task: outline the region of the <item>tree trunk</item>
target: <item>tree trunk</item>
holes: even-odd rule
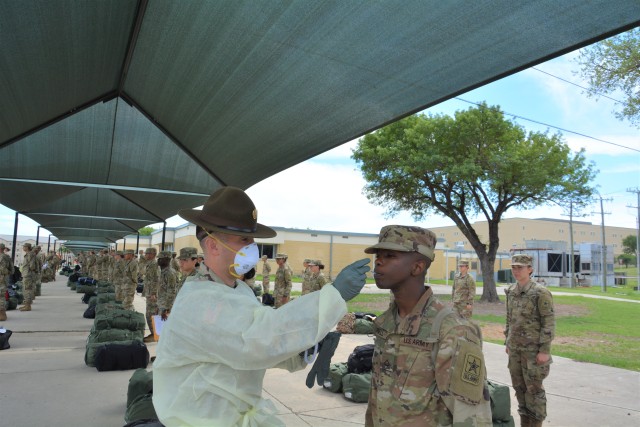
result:
[[[495,256],[487,255],[479,259],[481,265],[483,281],[483,291],[481,301],[486,302],[499,302],[500,300],[499,296],[497,292],[496,284],[494,278],[494,274]]]

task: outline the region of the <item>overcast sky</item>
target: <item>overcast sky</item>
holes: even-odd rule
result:
[[[562,78],[582,86],[587,86],[573,73],[579,68],[574,60],[578,53],[571,53],[488,85],[426,110],[426,112],[449,114],[472,107],[465,101],[478,102],[485,101],[490,105],[499,105],[504,112],[547,124],[542,125],[521,119],[512,119],[530,131],[544,131],[551,125],[583,135],[563,131],[564,138],[574,151],[585,148],[587,159],[595,163],[598,173],[594,183],[603,199],[605,224],[633,228],[637,227],[638,201],[637,194],[626,190],[640,188],[640,130],[616,119],[612,112],[620,107],[606,97],[598,100],[588,98],[582,89],[545,73]],[[247,190],[259,210],[259,222],[269,225],[294,228],[369,233],[377,233],[382,226],[390,223],[419,225],[427,228],[454,224],[451,220],[434,215],[421,222],[415,222],[407,212],[392,218],[386,218],[384,209],[370,204],[362,192],[365,183],[360,172],[350,157],[358,141],[352,141],[330,151],[290,168],[255,185]],[[546,206],[530,211],[509,210],[505,217],[546,218],[568,219],[564,212],[554,206]],[[0,234],[13,234],[14,213],[0,204]],[[601,225],[600,201],[595,199],[592,208],[585,212],[586,216],[574,219]],[[36,235],[37,224],[21,215],[18,235]],[[184,224],[182,219],[176,216],[167,221],[169,227]],[[41,236],[48,236],[47,231],[41,231]],[[558,130],[549,128],[552,133]]]

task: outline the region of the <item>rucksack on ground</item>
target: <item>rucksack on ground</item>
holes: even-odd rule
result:
[[[355,347],[353,352],[349,355],[347,363],[348,371],[350,373],[355,373],[359,374],[369,372],[372,370],[372,361],[374,350],[374,344],[367,344]]]
[[[348,372],[347,363],[332,363],[330,366],[328,377],[324,379],[323,387],[331,392],[338,393],[342,392],[342,382],[343,378]]]
[[[343,377],[342,382],[343,393],[344,397],[352,401],[360,403],[367,402],[370,394],[372,372],[360,373],[362,374],[348,373]]]

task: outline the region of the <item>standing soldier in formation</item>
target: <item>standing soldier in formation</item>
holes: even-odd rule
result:
[[[34,292],[33,299],[35,301],[36,297],[41,295],[42,276],[43,272],[43,267],[45,260],[44,254],[41,251],[41,246],[37,245],[34,249],[35,256],[37,265],[37,270],[36,275]]]
[[[113,285],[114,283],[114,269],[117,255],[115,250],[111,249],[109,252],[108,265],[108,270],[107,279],[106,279],[109,283]]]
[[[5,297],[7,290],[8,277],[13,273],[13,264],[10,256],[5,253],[6,249],[4,243],[0,243],[0,311],[0,321],[3,321],[7,320],[5,304]]]
[[[160,277],[160,281],[158,293],[158,302],[157,307],[162,319],[166,320],[168,315],[171,310],[177,294],[177,272],[170,266],[172,254],[168,251],[163,251],[159,253],[158,264],[161,269]]]
[[[52,281],[53,261],[53,256],[51,250],[46,256],[43,265],[42,278],[42,282],[46,283]]]
[[[136,290],[138,278],[138,262],[135,258],[135,254],[134,250],[126,250],[125,253],[124,276],[122,287],[123,299],[123,308],[129,310],[134,310],[133,302]]]
[[[263,255],[261,259],[262,259],[263,263],[262,274],[262,281],[263,293],[269,293],[270,287],[270,277],[271,267],[268,262],[268,257],[267,255]]]
[[[81,276],[86,274],[86,256],[84,252],[80,251],[77,257],[77,263],[80,265],[81,269],[79,274],[81,275]]]
[[[147,337],[144,338],[144,342],[153,342],[154,340],[152,316],[157,314],[158,310],[157,301],[160,277],[160,268],[156,260],[157,249],[153,247],[145,249],[145,256],[146,260],[144,278],[144,286],[143,295],[146,299],[146,318],[150,333]]]
[[[35,283],[37,279],[38,261],[30,243],[25,243],[23,246],[24,255],[23,264],[21,269],[24,298],[24,305],[18,309],[21,311],[31,311],[31,306],[35,292]]]
[[[180,276],[180,266],[178,260],[176,259],[177,255],[177,253],[176,252],[172,252],[171,260],[170,263],[170,267],[173,268],[176,273],[177,273],[178,277]]]
[[[180,268],[180,275],[176,289],[176,295],[180,290],[186,279],[190,276],[195,276],[199,274],[196,268],[197,258],[197,249],[194,247],[186,247],[181,249],[180,250],[180,254],[178,257]]]
[[[96,262],[96,258],[95,251],[91,250],[90,250],[88,255],[86,259],[86,263],[87,273],[90,277],[94,278],[96,275],[96,267],[95,269]]]
[[[531,255],[519,254],[512,257],[511,267],[516,283],[507,290],[507,311],[505,332],[506,340],[506,351],[509,356],[508,365],[514,390],[518,401],[518,412],[521,418],[521,425],[527,427],[541,427],[546,415],[546,395],[542,382],[548,375],[552,361],[550,349],[555,333],[555,322],[554,307],[551,293],[545,287],[534,282],[530,277],[533,271]]]
[[[287,262],[288,257],[287,254],[280,253],[276,255],[276,262],[278,266],[278,270],[276,271],[274,289],[274,308],[278,308],[289,302],[292,285],[292,279],[293,273]]]
[[[144,282],[145,278],[144,276],[146,272],[146,265],[148,261],[146,254],[147,254],[146,250],[144,251],[140,250],[139,255],[137,259],[138,263],[138,282]]]
[[[312,260],[307,258],[303,260],[302,282],[301,288],[302,292],[302,296],[310,292],[310,285],[309,281],[311,276],[310,263]]]
[[[472,317],[473,306],[476,289],[476,285],[474,279],[469,273],[469,261],[460,260],[458,264],[459,272],[455,275],[452,293],[453,308],[463,317],[468,319]]]
[[[116,301],[121,302],[123,301],[123,294],[124,272],[125,264],[124,255],[124,251],[117,251],[113,271],[113,283],[115,290],[115,297]]]
[[[326,278],[321,271],[324,267],[321,260],[310,260],[308,264],[310,271],[310,277],[308,280],[308,293],[318,291],[324,286],[328,283]],[[303,295],[305,294],[303,289]]]

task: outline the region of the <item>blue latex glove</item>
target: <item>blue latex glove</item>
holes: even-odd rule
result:
[[[370,259],[361,259],[344,268],[338,275],[332,285],[338,290],[345,301],[349,301],[359,294],[365,283],[366,277],[366,273],[372,269],[369,266]]]
[[[329,332],[319,344],[320,349],[317,355],[315,362],[310,371],[306,379],[306,384],[308,388],[312,388],[315,380],[319,386],[323,385],[325,380],[329,375],[331,359],[339,343],[341,333],[337,332]]]

